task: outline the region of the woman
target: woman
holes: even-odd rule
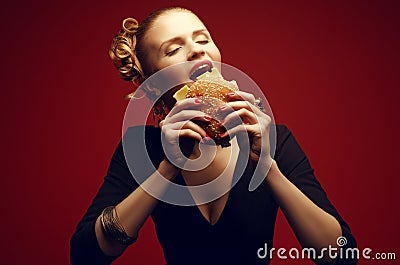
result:
[[[287,128],[276,125],[277,140],[275,157],[270,157],[269,134],[271,119],[259,109],[251,106],[255,99],[252,94],[241,92],[229,93],[229,103],[219,109],[225,114],[224,124],[230,129],[221,137],[238,136],[245,131],[249,137],[250,147],[246,153],[241,152],[237,160],[244,159],[249,162],[240,179],[234,187],[215,200],[190,206],[182,206],[166,203],[147,193],[146,189],[150,187],[161,195],[168,190],[168,182],[159,182],[159,175],[175,183],[191,186],[207,183],[216,178],[226,169],[228,182],[234,178],[235,170],[231,163],[233,148],[217,147],[214,159],[206,168],[196,171],[181,169],[186,162],[182,155],[170,152],[181,139],[191,139],[180,144],[190,159],[201,157],[199,147],[210,139],[196,121],[209,121],[210,117],[199,110],[202,101],[196,98],[182,100],[177,103],[172,99],[175,88],[161,96],[156,105],[155,111],[160,128],[147,128],[144,136],[141,129],[132,128],[126,133],[145,138],[150,158],[156,169],[148,174],[140,186],[134,179],[125,160],[123,146],[119,145],[113,157],[103,184],[87,212],[79,224],[71,240],[71,260],[73,264],[109,264],[125,251],[129,244],[134,243],[144,222],[151,215],[155,223],[158,238],[164,250],[165,258],[168,264],[269,264],[270,255],[260,255],[260,249],[266,244],[271,248],[276,214],[279,206],[282,210],[302,246],[320,251],[330,246],[337,247],[336,239],[343,235],[347,240],[347,247],[355,247],[355,240],[346,224],[326,197],[325,193],[313,175],[313,171],[306,157]],[[170,8],[157,11],[144,20],[136,30],[135,20],[125,20],[124,29],[115,39],[110,54],[120,74],[125,80],[143,82],[154,73],[169,66],[184,62],[210,61],[221,62],[221,55],[205,26],[195,14],[184,8]],[[251,193],[247,188],[256,164],[267,170],[263,182]],[[317,263],[332,262],[336,264],[355,264],[357,260],[329,256],[327,251],[313,260]],[[151,99],[156,93],[149,88],[146,93]],[[169,155],[167,160],[163,152],[160,135],[164,141],[165,153]],[[238,120],[245,121],[245,125],[239,126]]]

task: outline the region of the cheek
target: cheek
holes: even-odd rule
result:
[[[191,65],[183,62],[187,62],[184,60],[177,60],[174,58],[169,58],[168,60],[164,60],[157,65],[158,67],[155,71],[160,71],[155,75],[159,83],[163,88],[161,90],[166,91],[164,90],[169,90],[173,87],[177,85],[181,86],[189,81],[189,76]]]
[[[175,55],[171,57],[165,57],[159,60],[156,65],[157,65],[156,70],[160,70],[164,68],[178,63],[185,62],[186,60],[186,58],[183,52],[180,53]]]
[[[158,65],[158,59],[151,56],[146,56],[145,58],[141,58],[139,59],[141,63],[142,68],[144,71],[146,76],[148,77],[152,75],[153,73],[157,71]]]
[[[210,51],[211,56],[212,54],[212,58],[214,61],[221,62],[221,55],[219,49],[218,50],[217,46],[213,45],[211,50]]]

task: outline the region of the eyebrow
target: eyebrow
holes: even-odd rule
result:
[[[163,42],[163,44],[162,42],[159,49],[160,51],[165,44],[166,44],[175,42],[183,38],[181,36],[177,36],[177,37],[172,38]],[[197,35],[201,33],[208,32],[207,29],[198,29],[200,30],[193,31],[192,36],[193,36]]]

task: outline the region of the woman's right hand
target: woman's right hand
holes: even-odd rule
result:
[[[186,161],[188,156],[191,154],[193,147],[193,140],[201,141],[207,136],[205,131],[198,125],[191,120],[199,120],[208,121],[212,118],[199,110],[203,101],[197,98],[188,98],[180,101],[176,103],[164,120],[160,122],[160,126],[162,134],[162,141],[163,147],[167,160],[177,167],[182,168]],[[179,139],[193,139],[188,143],[184,143]]]

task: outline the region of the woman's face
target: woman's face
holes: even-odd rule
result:
[[[157,18],[147,32],[143,40],[146,57],[144,66],[148,73],[153,73],[168,66],[178,63],[190,61],[207,60],[221,62],[221,57],[220,53],[205,26],[195,14],[184,11],[168,11]]]

